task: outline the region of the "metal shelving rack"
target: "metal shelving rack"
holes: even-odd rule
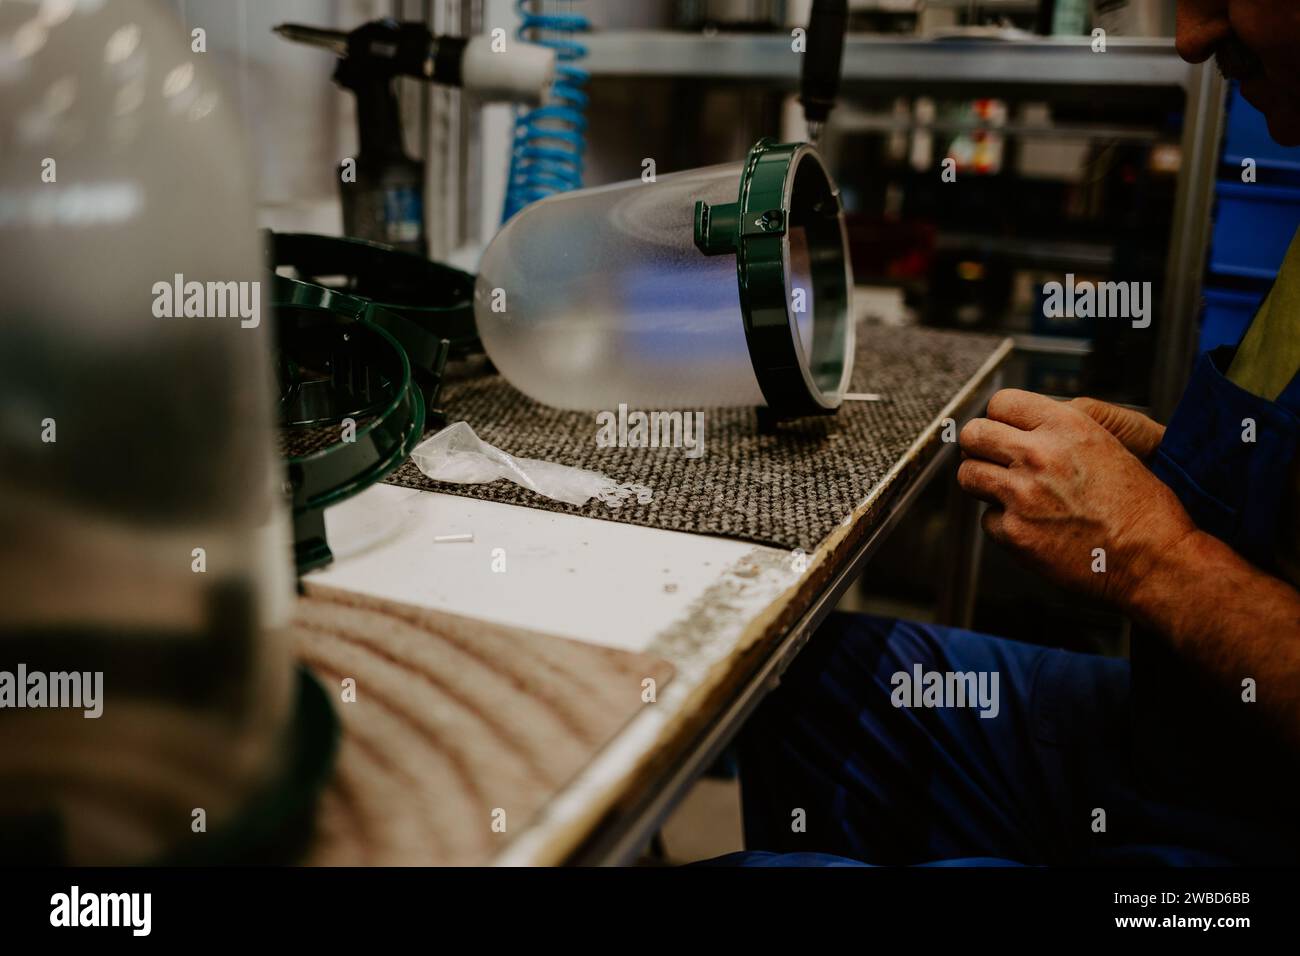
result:
[[[1117,86],[1187,86],[1201,67],[1191,66],[1178,59],[1171,40],[1110,38],[1105,53],[1093,53],[1090,39],[1039,37],[1013,42],[986,40],[931,40],[909,37],[849,36],[844,52],[843,73],[845,82],[1019,83],[1043,84],[1045,75],[1055,84]],[[797,82],[800,56],[792,52],[789,34],[694,34],[665,31],[623,31],[591,34],[583,39],[589,55],[582,65],[595,76],[669,76]]]

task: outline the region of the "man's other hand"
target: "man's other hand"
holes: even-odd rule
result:
[[[965,456],[956,476],[963,490],[991,504],[982,521],[987,534],[1056,582],[1123,606],[1141,577],[1167,551],[1196,529],[1173,492],[1138,460],[1154,450],[1164,429],[1145,417],[1105,403],[1061,402],[1018,389],[998,391],[989,403],[988,416],[967,422],[958,439]]]
[[[1142,413],[1117,405],[1087,397],[1071,399],[1069,404],[1081,410],[1118,439],[1131,453],[1144,462],[1148,462],[1163,439],[1165,427]]]

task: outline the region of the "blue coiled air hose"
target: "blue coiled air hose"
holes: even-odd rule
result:
[[[589,73],[573,64],[587,56],[587,50],[574,36],[590,30],[590,21],[579,13],[534,13],[529,0],[518,0],[517,9],[522,20],[517,36],[522,40],[548,46],[556,51],[557,63],[556,77],[549,100],[538,108],[521,111],[516,118],[512,147],[510,169],[502,219],[503,224],[525,206],[548,195],[582,187],[586,122],[583,112],[589,100],[583,88],[589,79]]]

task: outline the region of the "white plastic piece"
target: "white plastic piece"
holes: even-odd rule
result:
[[[411,458],[423,474],[436,481],[469,484],[485,483],[504,478],[540,495],[579,507],[595,497],[611,509],[619,508],[632,497],[641,505],[652,501],[652,489],[636,483],[620,483],[598,472],[529,458],[516,458],[481,440],[466,422],[462,421],[451,425],[425,440],[412,451]]]
[[[550,91],[555,71],[555,52],[549,48],[511,39],[506,50],[494,53],[491,38],[477,35],[468,41],[462,54],[461,77],[463,89],[473,93],[482,101],[506,101],[533,104],[540,103]]]

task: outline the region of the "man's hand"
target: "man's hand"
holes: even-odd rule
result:
[[[972,420],[963,430],[959,440],[966,456],[958,471],[959,482],[968,491],[992,503],[984,522],[986,532],[1055,580],[1110,601],[1163,638],[1174,650],[1217,679],[1222,691],[1236,700],[1247,678],[1258,688],[1259,716],[1281,730],[1300,755],[1300,592],[1250,564],[1223,542],[1195,528],[1176,497],[1092,413],[1110,406],[1059,402],[1020,390],[1003,390],[991,399],[987,418]],[[1153,447],[1154,429],[1141,425],[1137,433],[1121,429],[1137,449]],[[1098,547],[1105,551],[1106,571],[1093,572]],[[1107,413],[1099,416],[1114,426],[1116,419]]]
[[[974,419],[963,428],[959,440],[966,458],[959,467],[957,478],[964,490],[992,504],[983,519],[985,533],[1055,581],[1122,606],[1153,564],[1196,529],[1174,494],[1144,466],[1126,444],[1093,416],[1096,411],[1148,455],[1159,439],[1142,416],[1105,404],[1064,403],[1022,390],[1009,389],[998,392],[989,403],[988,417]]]
[[[1165,427],[1142,413],[1103,401],[1085,397],[1071,399],[1069,404],[1078,408],[1096,421],[1119,440],[1131,453],[1144,462],[1149,461],[1164,436]]]

